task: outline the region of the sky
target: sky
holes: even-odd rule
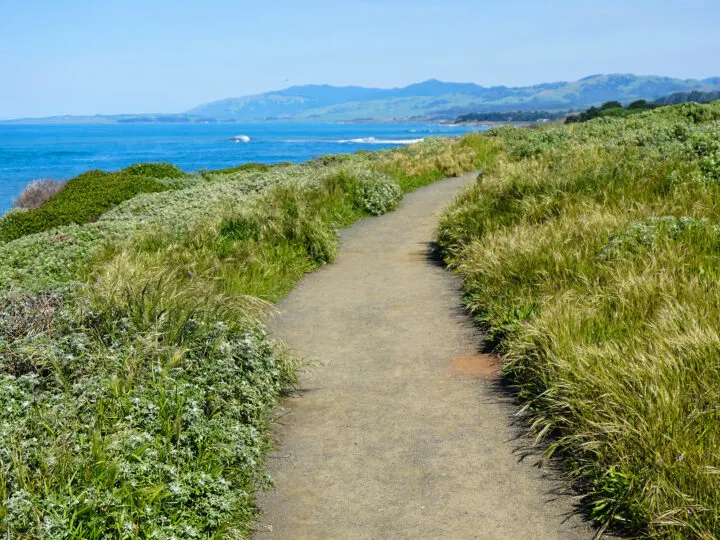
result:
[[[180,113],[202,103],[305,84],[357,85],[390,88],[434,78],[446,81],[515,86],[578,78],[599,73],[637,73],[689,78],[720,76],[720,0],[502,0],[350,0],[261,1],[229,0],[0,0],[0,119],[71,114]]]

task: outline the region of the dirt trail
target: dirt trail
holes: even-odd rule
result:
[[[274,323],[274,332],[302,357],[322,363],[301,377],[300,394],[284,401],[275,431],[279,445],[268,464],[277,488],[260,496],[258,503],[263,512],[256,536],[257,540],[313,538],[432,539],[500,538],[521,539],[591,538],[593,533],[577,517],[567,518],[572,509],[570,497],[556,495],[558,485],[535,466],[536,456],[522,460],[518,448],[525,443],[511,425],[514,408],[493,386],[499,384],[493,357],[477,353],[483,339],[460,306],[459,281],[433,260],[431,247],[439,213],[474,175],[440,181],[407,196],[396,212],[359,223],[342,232],[340,253],[335,263],[307,276],[279,306],[281,314]]]

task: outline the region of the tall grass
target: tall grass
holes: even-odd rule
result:
[[[446,177],[458,176],[463,173],[491,165],[499,152],[501,146],[494,140],[483,136],[478,133],[471,133],[463,137],[456,139],[432,138],[419,145],[412,145],[402,150],[385,154],[377,166],[378,169],[395,177],[405,193]]]
[[[547,456],[559,456],[584,496],[590,516],[602,525],[618,527],[633,535],[681,538],[715,538],[720,535],[720,235],[720,122],[720,104],[660,109],[628,119],[600,119],[581,126],[535,131],[506,129],[490,133],[504,149],[498,165],[463,195],[441,220],[440,241],[446,260],[464,276],[466,300],[503,360],[505,372],[516,387],[533,432],[546,443]]]

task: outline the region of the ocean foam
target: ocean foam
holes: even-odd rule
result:
[[[341,140],[336,141],[337,143],[344,144],[395,144],[406,145],[415,144],[422,141],[424,138],[412,139],[378,139],[374,137],[367,137],[365,138],[357,138],[353,139]]]

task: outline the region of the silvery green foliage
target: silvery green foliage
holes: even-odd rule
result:
[[[691,157],[698,160],[700,170],[705,178],[712,182],[720,182],[720,126],[716,125],[707,125],[688,133],[687,139],[689,148],[688,152]]]
[[[396,208],[402,199],[403,193],[399,185],[393,181],[386,175],[378,173],[360,172],[354,174],[359,182],[357,194],[357,204],[364,210],[373,215],[381,215],[393,210]]]
[[[85,311],[81,320],[71,319],[59,294],[37,295],[17,291],[3,299],[4,314],[0,324],[0,473],[6,496],[0,503],[0,518],[9,533],[48,538],[68,538],[71,531],[88,538],[93,530],[110,531],[119,524],[128,537],[203,538],[241,516],[247,521],[254,480],[263,474],[261,457],[266,448],[265,413],[278,397],[283,381],[281,365],[264,330],[233,330],[222,322],[186,321],[182,350],[162,344],[159,334],[147,334],[127,320]],[[44,484],[50,489],[28,492],[24,486]],[[103,335],[107,346],[98,348],[94,335]]]

